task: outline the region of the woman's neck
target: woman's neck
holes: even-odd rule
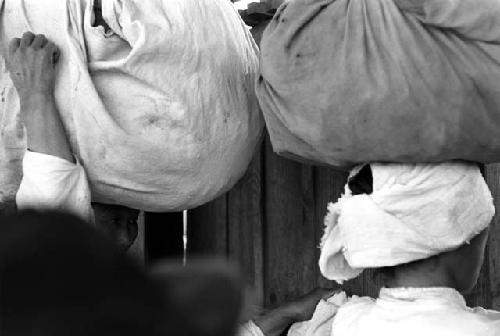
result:
[[[393,278],[387,280],[385,286],[389,288],[397,288],[401,287],[410,288],[421,288],[440,287],[444,287],[455,288],[456,286],[452,278],[446,271],[434,270],[431,272],[419,271],[415,270],[410,271],[406,270],[404,271],[396,271]]]

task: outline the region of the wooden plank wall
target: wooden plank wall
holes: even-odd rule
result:
[[[260,151],[256,154],[247,174],[235,188],[215,201],[189,212],[188,249],[189,256],[202,254],[225,256],[241,265],[249,285],[253,286],[254,302],[263,307],[271,307],[304,294],[319,286],[334,287],[334,284],[321,277],[317,264],[319,253],[318,244],[323,231],[323,220],[328,202],[334,202],[341,194],[347,177],[346,173],[327,168],[304,165],[279,157],[273,153],[267,138]],[[473,293],[467,296],[468,305],[500,309],[500,227],[493,224],[488,249],[480,280]],[[376,296],[381,285],[369,270],[357,279],[348,282],[343,286],[349,294]],[[500,165],[489,165],[484,171],[497,205],[500,210]],[[494,224],[500,219],[496,216]]]

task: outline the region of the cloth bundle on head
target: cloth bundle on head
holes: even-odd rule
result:
[[[450,162],[439,164],[370,164],[373,180],[373,193],[354,195],[347,184],[345,190],[345,194],[334,204],[329,204],[325,222],[326,228],[321,242],[320,269],[324,276],[339,283],[356,277],[366,268],[393,266],[427,258],[457,248],[467,242],[489,225],[495,211],[491,194],[477,165],[460,162]],[[364,166],[359,166],[352,171],[349,180],[354,179]]]

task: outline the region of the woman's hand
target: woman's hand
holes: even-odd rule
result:
[[[43,35],[36,35],[27,31],[21,38],[15,38],[10,42],[7,62],[7,67],[20,100],[20,114],[27,132],[28,147],[31,151],[59,157],[71,162],[75,162],[64,127],[56,106],[54,94],[55,86],[55,68],[60,56],[59,49]]]
[[[320,301],[323,299],[325,300],[333,296],[342,290],[336,290],[319,288],[314,290],[306,295],[302,297],[297,300],[291,302],[286,306],[292,319],[294,323],[299,322],[306,321],[311,319],[316,308]]]
[[[294,323],[310,320],[320,300],[329,298],[339,292],[341,290],[323,289],[317,289],[297,300],[291,302],[269,311],[262,315],[254,319],[255,324],[259,327],[265,336],[279,336],[289,327]]]
[[[43,35],[36,35],[31,32],[27,32],[20,38],[16,38],[12,39],[9,45],[9,52],[7,65],[11,78],[20,98],[21,103],[30,102],[35,98],[40,97],[45,99],[53,96],[55,84],[55,67],[59,58],[59,49]]]

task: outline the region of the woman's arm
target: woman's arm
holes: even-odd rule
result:
[[[7,64],[10,74],[19,96],[21,118],[27,131],[28,148],[32,151],[65,159],[71,162],[75,162],[61,119],[56,107],[54,95],[56,65],[59,57],[59,49],[42,35],[35,35],[30,32],[26,32],[21,39],[12,39],[9,48],[9,58]]]
[[[7,66],[20,100],[20,114],[27,131],[28,149],[23,159],[23,177],[15,199],[19,209],[53,209],[72,213],[88,221],[93,221],[93,214],[90,201],[90,192],[86,175],[84,169],[74,158],[54,99],[55,79],[55,68],[60,55],[57,47],[43,36],[28,32],[20,39],[14,39],[10,42]]]
[[[264,336],[278,336],[282,334],[294,323],[306,321],[311,319],[316,308],[320,300],[329,298],[339,291],[338,290],[324,289],[317,289],[297,300],[291,302],[269,311],[258,317],[254,318],[253,322],[259,327]]]
[[[55,103],[53,96],[45,97],[36,94],[26,99],[21,101],[21,113],[23,121],[27,131],[27,135],[28,149],[31,151],[54,156],[64,159],[75,164],[75,159],[71,151],[68,139],[58,112]]]

